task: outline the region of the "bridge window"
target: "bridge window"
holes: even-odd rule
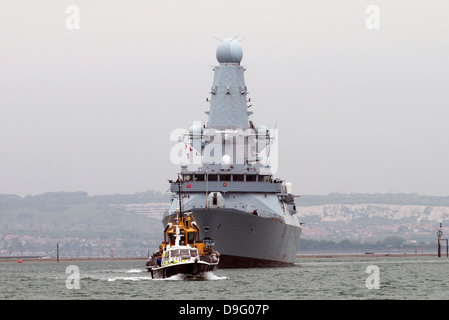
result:
[[[205,181],[205,179],[204,174],[195,174],[194,177],[194,181]]]
[[[228,174],[222,175],[224,174],[220,175],[220,181],[231,181],[231,175],[226,175]]]
[[[233,175],[233,181],[244,181],[244,175]]]
[[[215,174],[209,174],[208,177],[208,181],[218,181],[218,176]]]
[[[246,175],[246,181],[257,181],[257,175]]]

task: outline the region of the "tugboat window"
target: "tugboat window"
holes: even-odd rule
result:
[[[234,175],[233,177],[233,181],[244,181],[244,175]]]
[[[184,181],[190,181],[191,179],[191,175],[184,175],[183,177]]]
[[[180,242],[183,242],[185,245],[185,232],[181,231],[180,236]]]
[[[175,243],[175,234],[171,233],[169,233],[169,239],[170,237],[169,241],[170,239],[170,245],[174,245]]]
[[[184,259],[189,259],[190,257],[190,250],[188,249],[179,250],[181,251],[181,258]]]
[[[208,181],[218,181],[218,178],[216,174],[209,174],[208,179]]]
[[[193,232],[189,232],[188,235],[188,241],[189,245],[190,243],[194,243],[195,233]]]

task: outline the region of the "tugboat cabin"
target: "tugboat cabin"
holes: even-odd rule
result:
[[[206,254],[210,251],[209,246],[206,246],[204,242],[200,240],[200,231],[193,216],[190,215],[190,213],[185,213],[181,216],[178,215],[171,224],[170,219],[164,231],[164,245],[175,246],[176,242],[176,227],[179,227],[180,243],[178,244],[188,246],[198,249],[198,254],[201,255]]]

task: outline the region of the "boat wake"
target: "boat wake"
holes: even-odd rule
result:
[[[225,276],[221,277],[216,275],[212,272],[205,272],[198,274],[194,275],[186,274],[177,274],[170,277],[164,278],[166,279],[160,278],[156,279],[156,278],[153,280],[158,280],[179,281],[205,281],[224,280],[228,278]]]
[[[146,272],[146,270],[142,268],[138,269],[132,269],[125,272],[127,273],[137,273]]]
[[[216,275],[212,272],[207,272],[203,274],[203,275],[206,281],[207,280],[225,280],[229,278],[225,276],[221,277]]]
[[[145,281],[147,280],[164,281],[208,281],[225,280],[229,278],[225,276],[218,276],[211,272],[206,272],[199,274],[195,275],[181,274],[177,274],[170,277],[165,278],[156,278],[152,279],[150,275],[146,276],[121,276],[107,278],[110,283],[111,282],[119,280],[126,281]],[[128,273],[137,273],[146,272],[145,270],[139,269],[133,269],[125,272]]]
[[[121,276],[117,277],[108,278],[108,281],[111,282],[118,280],[129,281],[137,281],[148,280],[152,280],[151,276],[145,277],[119,277]]]

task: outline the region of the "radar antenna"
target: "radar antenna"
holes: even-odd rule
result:
[[[267,137],[266,137],[268,141],[267,146],[267,156],[265,166],[269,165],[268,164],[269,159],[270,155],[271,147],[271,136],[269,132],[271,130],[267,130]],[[275,125],[274,130],[276,130],[278,121],[277,119]]]

